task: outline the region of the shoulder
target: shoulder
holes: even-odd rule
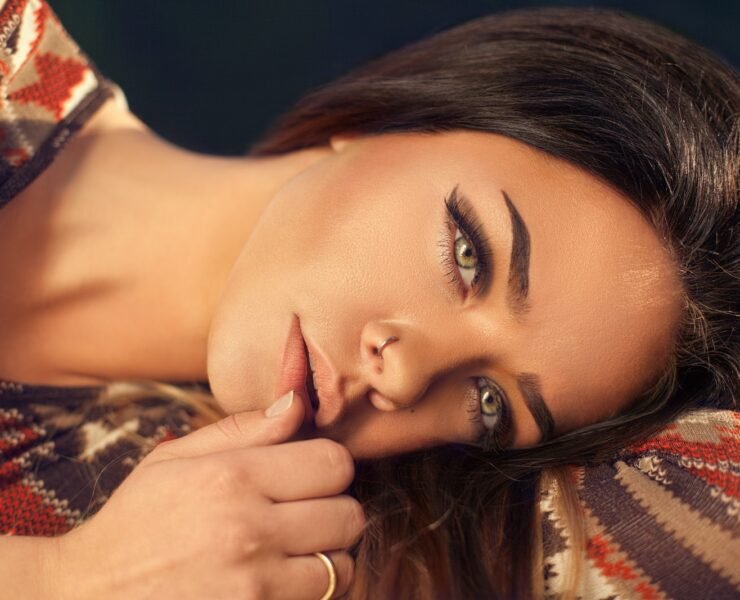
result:
[[[110,96],[123,94],[113,84],[105,80],[68,34],[45,0],[0,0],[0,207],[20,192],[51,162],[58,151],[65,143]]]
[[[657,598],[736,597],[740,581],[737,566],[740,562],[740,413],[728,410],[699,410],[685,414],[647,440],[627,448],[613,461],[598,465],[574,468],[585,527],[585,550],[582,587],[586,597]],[[558,571],[572,552],[572,533],[557,502],[559,492],[557,484],[552,484],[543,496],[542,508],[546,550],[545,564],[551,571],[550,589],[564,582]]]

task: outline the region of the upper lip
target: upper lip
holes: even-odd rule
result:
[[[340,392],[339,378],[335,369],[322,349],[311,341],[304,333],[304,341],[306,345],[309,363],[309,378],[313,370],[313,378],[319,401],[319,408],[315,416],[316,427],[326,427],[338,421],[346,407],[346,400]]]
[[[283,351],[282,362],[274,392],[276,397],[280,396],[292,390],[299,392],[305,410],[304,421],[307,425],[313,421],[315,414],[314,408],[309,401],[310,400],[306,387],[306,381],[309,368],[306,350],[298,316],[294,314]]]

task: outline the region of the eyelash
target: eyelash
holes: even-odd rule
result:
[[[487,451],[499,451],[507,447],[511,441],[510,437],[512,430],[511,416],[505,394],[496,384],[486,378],[479,378],[475,385],[477,391],[471,398],[467,405],[467,410],[470,421],[476,426],[477,434],[475,444]],[[484,422],[481,405],[482,399],[482,386],[479,381],[484,382],[501,400],[501,414],[495,426],[489,428]]]
[[[446,231],[440,246],[442,250],[441,256],[447,278],[454,289],[463,297],[467,297],[469,290],[460,273],[461,268],[457,263],[455,257],[455,243],[457,230],[471,243],[475,251],[477,262],[475,274],[470,286],[474,296],[480,294],[490,282],[492,273],[492,255],[488,241],[484,236],[482,226],[467,204],[467,199],[458,194],[456,185],[445,199],[446,215]],[[477,444],[487,451],[499,450],[507,445],[511,429],[510,414],[506,397],[498,385],[485,378],[478,378],[501,397],[502,416],[494,427],[488,428],[484,422],[481,405],[483,390],[476,379],[475,386],[476,392],[468,403],[467,408],[469,419],[474,425],[478,433]]]
[[[467,205],[467,200],[459,195],[456,186],[444,200],[447,213],[447,232],[442,243],[442,258],[448,280],[462,297],[467,297],[468,289],[460,274],[461,267],[456,263],[454,250],[456,229],[459,229],[463,236],[471,243],[475,250],[478,263],[475,269],[475,275],[471,286],[474,296],[482,292],[486,287],[491,278],[492,268],[492,255],[488,241],[484,236],[482,226]]]

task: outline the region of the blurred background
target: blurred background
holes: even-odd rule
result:
[[[740,0],[625,0],[612,2],[496,0],[151,0],[49,0],[52,7],[73,37],[104,74],[122,87],[134,113],[166,139],[193,150],[219,154],[240,154],[267,129],[268,125],[306,92],[383,53],[470,19],[511,8],[558,5],[611,7],[651,19],[708,47],[737,68],[740,63]]]

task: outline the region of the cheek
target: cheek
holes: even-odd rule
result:
[[[349,174],[330,173],[319,181],[285,189],[286,200],[276,207],[283,213],[296,206],[289,223],[276,214],[271,228],[282,227],[287,249],[284,266],[291,279],[290,292],[309,315],[320,318],[324,326],[341,314],[355,315],[361,319],[407,315],[418,303],[419,298],[429,297],[438,270],[431,270],[439,229],[435,224],[431,202],[417,190],[415,195],[404,193],[410,184],[398,174],[387,173],[382,177],[368,178],[368,173],[354,174],[350,170]],[[300,195],[302,202],[293,200]],[[341,337],[352,335],[349,331]]]
[[[414,451],[441,445],[449,442],[448,436],[442,434],[442,421],[430,415],[426,415],[417,410],[413,412],[408,410],[388,413],[377,412],[353,423],[348,422],[346,428],[350,431],[327,435],[346,446],[355,458],[377,458]]]
[[[369,319],[413,318],[429,303],[424,300],[442,298],[438,263],[434,262],[440,227],[431,216],[429,196],[418,190],[415,195],[403,193],[410,187],[400,174],[371,177],[364,171],[353,174],[328,168],[311,169],[284,185],[265,210],[235,264],[211,326],[208,351],[208,373],[214,393],[226,410],[234,411],[266,406],[274,389],[291,314],[299,315],[308,335],[344,364],[336,365],[349,374],[358,368],[360,332]]]
[[[356,458],[373,458],[399,454],[452,443],[464,443],[472,438],[474,428],[467,411],[469,398],[459,384],[451,382],[442,389],[434,390],[413,407],[407,409],[387,412],[375,410],[369,403],[356,404],[337,428],[322,431],[320,435],[334,439],[345,445]]]

